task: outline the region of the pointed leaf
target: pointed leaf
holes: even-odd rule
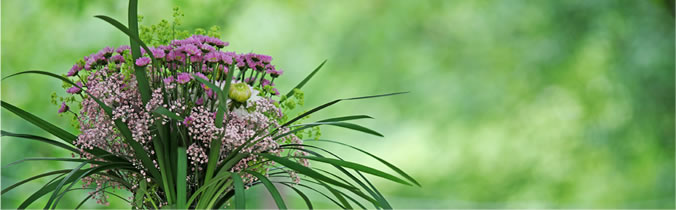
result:
[[[292,89],[286,94],[286,98],[284,98],[284,99],[280,101],[280,103],[284,101],[287,98],[290,98],[293,94],[294,89],[300,89],[317,73],[323,66],[327,61],[328,60],[324,60],[319,66],[314,69],[311,73]]]
[[[268,179],[263,175],[259,173],[252,171],[248,171],[246,172],[254,176],[260,180],[264,185],[270,193],[276,204],[279,209],[287,209],[287,208],[279,192],[275,186],[271,183],[269,179]]]

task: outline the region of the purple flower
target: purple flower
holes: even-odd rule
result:
[[[106,47],[104,48],[100,51],[99,52],[102,56],[106,57],[110,57],[113,54],[114,50],[114,49],[110,47]]]
[[[207,62],[212,63],[216,63],[220,61],[221,59],[220,53],[216,51],[212,52],[210,52],[205,55],[204,58]]]
[[[276,78],[282,74],[284,72],[281,70],[276,70],[274,65],[269,65],[269,63],[266,67],[266,73],[267,73],[271,75],[271,77]]]
[[[171,61],[175,60],[180,62],[184,62],[185,58],[185,54],[176,49],[173,50],[172,50],[166,55],[166,59],[167,61]]]
[[[200,55],[201,53],[201,52],[195,45],[191,44],[186,44],[188,45],[183,45],[177,49],[181,50],[179,51],[182,51],[191,56]]]
[[[117,55],[113,55],[111,58],[112,61],[118,64],[123,62],[125,61],[123,56],[119,54],[115,54]]]
[[[153,55],[156,59],[161,59],[165,57],[165,51],[163,49],[159,48],[151,48],[150,50]]]
[[[74,94],[79,94],[82,90],[82,84],[79,80],[76,84],[76,86],[71,87],[66,90],[67,93]]]
[[[180,84],[184,84],[188,82],[192,79],[192,76],[188,73],[182,73],[178,74],[177,78],[177,82]]]
[[[194,55],[196,56],[191,56],[190,58],[190,62],[195,63],[201,63],[202,59],[202,56],[198,55]]]
[[[58,108],[58,113],[63,113],[69,110],[69,107],[65,104],[67,103],[63,102],[62,103],[59,109]]]
[[[221,48],[229,45],[229,43],[228,42],[224,42],[217,38],[212,37],[208,37],[206,40],[206,42],[219,48]]]
[[[147,57],[140,57],[142,58],[138,58],[135,63],[137,66],[144,67],[148,65],[150,63],[151,59]]]
[[[204,101],[203,97],[201,97],[197,99],[195,103],[197,105],[201,105],[205,102]]]
[[[248,77],[250,78],[245,78],[244,81],[246,83],[250,83],[254,82],[255,78],[256,77]]]
[[[266,79],[262,79],[261,84],[263,87],[270,85],[268,86],[274,86],[274,83],[272,83],[268,80]]]
[[[279,91],[275,88],[272,88],[272,91],[274,91],[274,95],[280,95]]]
[[[206,44],[201,44],[200,47],[201,48],[203,52],[208,53],[206,52],[211,52],[215,50],[215,48],[210,45]]]
[[[168,77],[163,80],[166,85],[167,85],[171,84],[174,80],[174,77],[172,76],[170,76]]]
[[[67,74],[67,76],[73,76],[77,75],[79,71],[83,69],[83,67],[78,64],[74,64],[70,70]]]
[[[195,73],[195,75],[205,80],[209,80],[208,79],[204,74],[197,72],[199,73]]]
[[[185,118],[183,122],[184,125],[186,126],[190,126],[194,120],[192,117],[189,116]]]
[[[130,47],[126,45],[125,45],[118,47],[116,50],[117,53],[122,54],[125,52],[123,51],[130,50]]]

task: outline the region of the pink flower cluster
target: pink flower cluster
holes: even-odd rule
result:
[[[283,73],[271,63],[273,57],[253,53],[239,54],[220,50],[229,44],[213,37],[196,35],[185,39],[172,41],[169,45],[150,48],[150,52],[141,49],[143,56],[132,62],[129,46],[114,48],[107,47],[96,53],[85,57],[71,68],[67,75],[74,79],[77,85],[66,89],[66,93],[79,95],[81,107],[78,116],[81,133],[75,142],[86,158],[97,158],[83,150],[98,148],[130,161],[139,169],[140,174],[128,174],[128,179],[135,180],[146,179],[146,169],[118,130],[114,121],[119,120],[128,126],[134,141],[138,142],[154,161],[156,159],[152,141],[158,137],[156,133],[158,122],[162,125],[167,125],[178,134],[176,143],[187,147],[189,170],[198,174],[205,169],[208,162],[208,152],[216,148],[211,148],[211,141],[223,136],[219,163],[236,148],[255,141],[240,152],[247,153],[269,152],[275,154],[281,142],[303,143],[297,136],[291,134],[277,140],[271,135],[257,135],[278,128],[280,133],[288,132],[287,128],[279,128],[283,114],[272,97],[280,94],[272,82]],[[197,80],[201,78],[221,88],[226,84],[229,75],[232,79],[232,83],[245,83],[252,95],[244,103],[232,100],[222,101],[215,90]],[[151,99],[144,105],[135,75],[135,68],[143,68],[146,72],[152,94]],[[239,161],[231,170],[236,171],[244,170],[259,162],[257,169],[265,170],[266,164],[253,154]],[[222,119],[226,129],[216,127],[216,113],[221,103],[225,103],[230,112]],[[164,116],[156,115],[154,111],[159,107],[166,108],[184,120],[180,121]],[[112,109],[112,118],[105,112],[94,99],[98,99]],[[194,186],[199,183],[199,176],[189,172],[188,183]],[[110,180],[98,180],[94,178],[85,183],[101,185],[100,182],[114,182]],[[65,102],[59,112],[66,112],[68,108]],[[254,177],[244,177],[249,182],[255,181]]]

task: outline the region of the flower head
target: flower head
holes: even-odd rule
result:
[[[130,50],[130,47],[126,45],[125,45],[118,47],[116,50],[117,53],[121,54],[125,53],[123,52],[126,51]]]
[[[186,126],[190,126],[194,120],[192,117],[189,116],[185,118],[183,122],[184,125]]]
[[[172,76],[170,76],[168,77],[164,79],[163,78],[163,82],[167,85],[171,84],[174,80],[174,77]]]
[[[242,103],[247,101],[251,96],[251,92],[250,88],[247,84],[243,83],[237,83],[231,85],[229,91],[229,97],[235,101]]]
[[[62,103],[59,109],[58,108],[58,113],[63,113],[69,110],[69,107],[65,104],[67,103],[63,102]]]
[[[67,93],[74,94],[79,94],[82,90],[82,83],[79,81],[78,81],[75,86],[71,87],[66,90]]]
[[[74,76],[78,74],[78,72],[82,70],[83,68],[84,67],[79,64],[74,64],[70,70],[67,74],[67,76]]]
[[[142,58],[138,58],[135,63],[137,66],[144,67],[148,65],[150,63],[151,59],[147,57],[140,57]]]
[[[179,73],[177,77],[177,82],[180,84],[184,84],[188,82],[194,78],[188,73]]]

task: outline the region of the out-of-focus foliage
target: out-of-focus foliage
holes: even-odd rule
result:
[[[216,25],[222,28],[222,39],[231,42],[230,49],[270,54],[286,76],[278,82],[284,93],[325,58],[329,59],[325,67],[305,88],[306,108],[335,98],[401,91],[412,91],[406,95],[363,102],[349,102],[332,107],[312,118],[321,119],[356,110],[377,118],[363,123],[387,135],[384,139],[326,127],[322,133],[324,138],[337,139],[366,149],[407,171],[421,182],[422,188],[402,186],[375,179],[375,183],[397,208],[515,208],[530,207],[553,208],[674,208],[674,19],[668,1],[595,0],[549,1],[454,1],[450,0],[304,1],[142,1],[139,5],[144,25],[171,18],[172,7],[180,6],[185,14],[183,29]],[[28,69],[39,69],[65,74],[73,62],[105,46],[117,46],[129,42],[125,35],[92,16],[102,14],[126,20],[126,1],[89,1],[3,0],[2,5],[2,76]],[[70,125],[69,117],[59,117],[49,95],[60,90],[60,82],[42,77],[24,76],[2,82],[2,98],[66,128]],[[2,138],[2,166],[25,157],[69,154],[16,139]],[[46,162],[3,168],[1,182],[6,186],[30,175],[65,166]],[[2,110],[2,129],[25,133],[46,134]],[[14,207],[39,187],[37,183],[24,186],[2,197],[2,208]],[[355,154],[349,159],[375,166],[379,163],[345,149],[342,154]],[[74,191],[61,202],[79,202],[86,194]],[[275,207],[271,200],[262,199],[250,206]],[[111,197],[111,208],[126,208],[124,203]],[[287,199],[291,206],[302,207],[302,199]],[[316,194],[309,194],[313,199],[323,199]],[[100,207],[92,202],[84,207]]]

